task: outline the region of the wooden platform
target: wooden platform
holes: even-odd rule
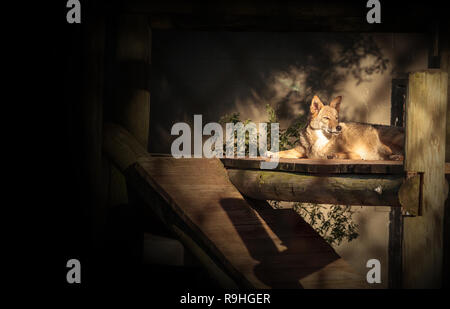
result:
[[[280,158],[278,167],[273,170],[276,171],[287,171],[305,173],[335,173],[340,174],[344,173],[351,174],[401,174],[404,172],[403,167],[403,161],[362,160],[326,159],[328,160],[301,158],[303,159],[294,159]],[[267,158],[260,157],[254,158],[224,158],[220,159],[226,168],[249,169],[260,169],[260,162],[267,161]],[[151,156],[158,157],[171,157],[171,154],[166,154],[152,153]],[[445,173],[446,175],[450,174],[450,162],[445,162]]]
[[[310,173],[355,174],[400,174],[404,173],[403,166],[403,161],[381,161],[359,160],[329,159],[290,159],[280,158],[278,166],[271,171],[284,171],[302,173]],[[255,158],[226,158],[220,159],[226,168],[247,169],[260,169],[260,162],[267,161],[267,158],[259,157]]]
[[[265,201],[256,205],[254,201],[247,201],[230,182],[226,170],[219,159],[180,159],[157,157],[140,158],[131,168],[134,171],[139,193],[152,189],[167,202],[158,211],[165,222],[186,237],[185,241],[194,241],[231,280],[239,287],[272,288],[366,288],[365,274],[358,274],[299,216],[292,209],[274,210]],[[155,201],[147,196],[148,202],[154,205]]]

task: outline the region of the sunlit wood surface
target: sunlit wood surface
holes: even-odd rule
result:
[[[262,288],[367,288],[365,274],[357,274],[333,249],[328,243],[291,209],[274,210],[265,202],[253,207],[244,198],[228,179],[227,171],[218,159],[178,159],[163,157],[141,158],[134,166],[139,176],[165,200],[173,212],[186,225],[185,232],[193,236],[204,250],[240,286]]]
[[[272,170],[278,171],[286,171],[304,173],[335,173],[340,174],[344,173],[349,174],[403,174],[403,161],[380,161],[358,160],[330,159],[291,159],[279,158],[279,162],[277,167]],[[229,168],[250,169],[260,169],[260,162],[268,161],[270,159],[259,157],[257,158],[225,158],[221,159],[225,167]]]

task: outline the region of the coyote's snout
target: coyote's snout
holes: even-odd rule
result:
[[[317,95],[313,97],[310,107],[310,112],[307,126],[300,134],[299,145],[293,149],[282,151],[278,153],[280,158],[300,158],[304,157],[325,159],[330,158],[375,160],[401,160],[403,148],[403,128],[347,122],[345,123],[339,123],[339,113],[342,97],[338,96],[331,101],[329,105],[324,105]]]

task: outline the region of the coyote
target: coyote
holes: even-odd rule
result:
[[[308,158],[331,159],[335,158],[342,159],[385,160],[403,160],[403,153],[404,132],[403,128],[379,125],[374,125],[351,122],[339,123],[339,112],[342,96],[338,96],[331,101],[329,105],[324,105],[317,95],[313,97],[310,107],[310,112],[307,126],[300,132],[299,145],[292,149],[278,152],[279,158]],[[273,152],[268,155],[273,157]]]

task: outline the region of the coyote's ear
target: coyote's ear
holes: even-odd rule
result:
[[[318,96],[314,96],[311,103],[310,110],[311,114],[315,114],[319,112],[320,110],[324,105],[321,101]]]
[[[330,103],[330,107],[334,108],[339,112],[341,102],[342,98],[342,96],[337,96],[337,97],[333,99]]]

